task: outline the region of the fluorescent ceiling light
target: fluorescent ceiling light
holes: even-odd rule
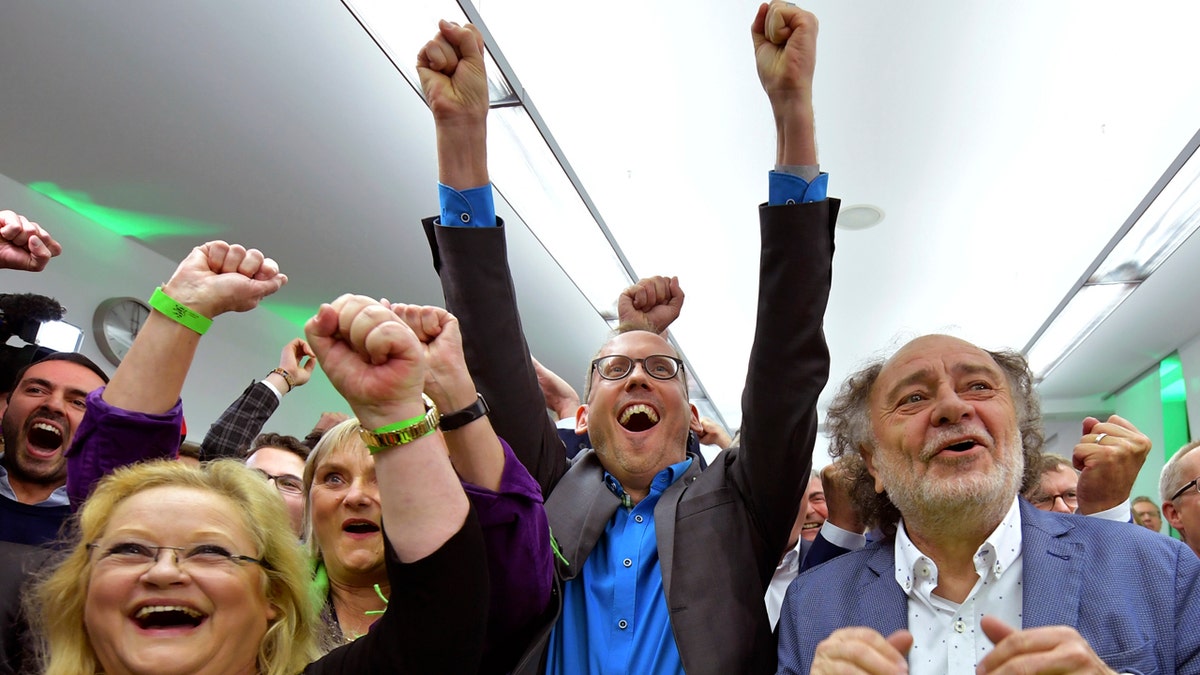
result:
[[[1025,349],[1031,369],[1038,379],[1043,379],[1071,353],[1144,281],[1200,226],[1200,153],[1196,152],[1200,139],[1198,132],[1142,202],[1102,255],[1068,299],[1046,322]]]
[[[1034,374],[1042,378],[1057,366],[1105,320],[1136,287],[1136,283],[1083,286],[1058,314],[1050,325],[1040,336],[1031,348],[1027,348],[1026,352],[1030,367]]]
[[[1190,157],[1103,261],[1087,283],[1140,282],[1150,276],[1200,225],[1200,152],[1193,152]]]
[[[494,109],[489,115],[489,164],[496,188],[593,305],[602,314],[633,281],[576,189],[563,170],[525,109],[521,107]]]
[[[620,293],[636,279],[635,273],[612,236],[576,174],[492,38],[475,6],[470,1],[428,0],[342,0],[347,7],[419,95],[422,91],[415,64],[417,52],[434,34],[440,18],[463,24],[472,21],[480,31],[486,45],[485,62],[489,83],[489,99],[492,110],[488,118],[489,170],[495,191],[507,202],[605,321],[615,317],[615,302]],[[710,416],[724,424],[722,416],[713,408],[698,377],[692,372],[694,398],[704,400]]]
[[[439,20],[444,19],[461,25],[468,23],[467,17],[457,2],[442,0],[344,0],[344,4],[356,17],[418,94],[422,94],[416,63],[418,52],[436,33]],[[492,106],[519,104],[519,100],[490,53],[485,51],[485,65],[489,88],[489,100]]]

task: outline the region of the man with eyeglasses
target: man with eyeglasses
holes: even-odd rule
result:
[[[557,547],[555,603],[513,668],[514,673],[774,673],[777,656],[763,598],[797,512],[810,467],[817,420],[815,405],[828,373],[828,351],[820,328],[829,293],[837,200],[825,199],[826,176],[817,167],[812,101],[817,25],[814,15],[779,1],[760,7],[751,27],[759,78],[770,99],[778,132],[776,171],[771,173],[768,204],[759,209],[762,244],[756,330],[744,395],[741,446],[724,451],[704,472],[686,451],[688,430],[699,425],[697,410],[688,402],[686,372],[672,344],[655,332],[661,321],[616,335],[595,354],[575,428],[589,433],[593,448],[569,461],[547,416],[521,328],[505,252],[504,229],[495,216],[486,155],[488,96],[480,34],[473,27],[441,22],[438,35],[418,54],[418,70],[436,124],[442,216],[425,222],[449,309],[460,319],[467,364],[492,408],[492,422],[541,485]],[[646,313],[678,313],[667,301]]]
[[[303,534],[303,516],[306,499],[302,478],[309,449],[300,440],[292,436],[274,433],[259,434],[245,453],[244,461],[247,466],[258,471],[276,487],[287,508],[292,527],[298,538]]]
[[[1162,509],[1162,515],[1172,527],[1178,530],[1183,541],[1200,557],[1200,481],[1200,453],[1192,452],[1200,445],[1200,441],[1192,441],[1185,445],[1168,460],[1161,471],[1159,486]]]

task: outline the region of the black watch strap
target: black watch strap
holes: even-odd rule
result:
[[[473,404],[463,409],[447,414],[441,415],[440,427],[443,432],[447,432],[460,428],[465,425],[488,414],[490,410],[482,394],[477,393],[477,399]]]

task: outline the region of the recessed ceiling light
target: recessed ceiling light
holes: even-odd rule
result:
[[[867,204],[860,204],[842,208],[839,213],[836,226],[845,230],[864,230],[879,224],[885,217],[884,211],[879,207]]]

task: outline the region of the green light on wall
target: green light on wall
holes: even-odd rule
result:
[[[278,315],[290,323],[299,327],[302,331],[307,321],[316,313],[318,305],[305,305],[291,304],[274,301],[263,301],[260,306]]]
[[[1163,359],[1160,363],[1159,375],[1160,379],[1161,395],[1163,403],[1174,402],[1184,402],[1186,398],[1185,381],[1183,375],[1182,363],[1178,355],[1174,354]]]
[[[1164,455],[1167,459],[1190,440],[1190,432],[1187,413],[1185,383],[1181,360],[1177,354],[1173,354],[1160,361],[1159,378],[1163,413]]]
[[[87,193],[66,190],[51,182],[35,182],[27,185],[30,189],[58,202],[103,227],[119,235],[146,241],[157,238],[175,236],[208,236],[222,232],[224,228],[212,224],[191,220],[137,212],[99,205]]]

